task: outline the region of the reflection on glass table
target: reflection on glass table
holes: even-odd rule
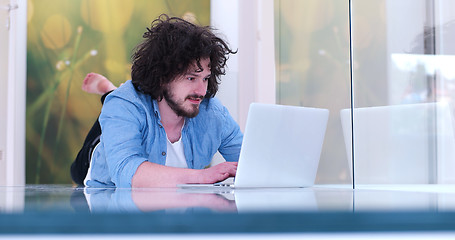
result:
[[[221,213],[281,212],[310,212],[335,210],[340,211],[352,211],[352,189],[347,185],[335,188],[258,188],[232,189],[223,187],[215,189],[205,188],[192,189],[172,188],[150,188],[138,189],[116,188],[74,188],[70,186],[58,185],[31,185],[23,187],[0,187],[0,196],[2,196],[0,203],[0,209],[2,213],[56,212],[116,213],[120,212],[135,213],[147,212],[180,213],[206,212]]]
[[[124,188],[96,189],[86,188],[83,192],[89,208],[92,213],[103,212],[143,212],[164,211],[167,213],[185,213],[193,211],[202,211],[209,210],[215,212],[236,212],[236,207],[235,202],[231,193],[190,193],[179,192],[176,188],[168,188],[158,189],[154,188],[148,189],[128,189]]]
[[[404,211],[455,211],[455,185],[410,184],[406,185],[368,185],[357,185],[355,191],[347,185],[317,185],[311,188],[288,188],[238,189],[220,188],[216,190],[210,189],[153,188],[147,189],[105,188],[74,188],[70,186],[50,185],[34,185],[23,187],[0,187],[0,213],[30,213],[39,212],[90,213],[139,213],[157,212],[166,214],[223,213],[247,214],[254,213],[300,213],[333,212]]]
[[[277,212],[312,212],[320,210],[317,199],[318,194],[321,198],[323,193],[310,188],[281,188],[259,189],[238,189],[234,190],[222,187],[218,189],[178,189],[180,188],[159,189],[86,189],[78,194],[84,194],[89,208],[91,212],[143,212],[164,211],[167,213],[188,213],[202,211],[208,211],[220,213],[224,213]],[[348,191],[341,195],[347,196],[343,199],[340,195],[339,201],[345,203],[346,208],[337,210],[346,210],[350,209],[351,193]]]

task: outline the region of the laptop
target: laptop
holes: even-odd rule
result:
[[[312,108],[271,104],[251,103],[249,110],[236,175],[236,176],[220,183],[210,184],[182,184],[177,186],[182,188],[209,187],[251,188],[274,187],[308,187],[314,185],[326,129],[329,113],[327,109]]]
[[[455,183],[455,176],[452,172],[455,167],[455,141],[453,127],[453,122],[451,114],[452,109],[447,102],[434,102],[358,108],[354,108],[354,142],[355,180],[356,184],[418,184],[441,183]],[[344,109],[340,111],[347,156],[350,166],[352,157],[351,152],[352,135],[351,116],[351,109]]]

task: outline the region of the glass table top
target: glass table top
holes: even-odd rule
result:
[[[408,231],[421,229],[450,230],[455,229],[455,192],[455,185],[437,185],[375,186],[371,185],[357,186],[355,190],[349,185],[318,185],[311,188],[269,188],[259,189],[201,188],[190,189],[172,188],[130,189],[122,188],[80,188],[67,185],[29,185],[14,187],[0,187],[0,232],[13,233],[27,231],[35,233],[72,232],[153,232],[230,232],[270,232],[331,231],[361,231],[370,230],[379,231],[395,229]]]
[[[423,211],[455,211],[455,185],[370,185],[358,186],[354,191],[350,185],[321,185],[310,188],[265,188],[261,189],[197,188],[182,189],[178,188],[149,188],[139,189],[117,188],[83,188],[66,185],[28,185],[15,187],[0,187],[0,213],[13,213],[44,212],[49,211],[95,213],[123,212],[130,213],[161,211],[172,213],[183,213],[198,209],[218,213],[283,212],[302,212],[335,211],[339,212],[412,210]]]

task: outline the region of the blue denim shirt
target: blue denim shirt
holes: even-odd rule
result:
[[[102,131],[100,143],[94,152],[91,161],[91,179],[85,184],[90,187],[131,187],[131,180],[139,165],[145,161],[165,165],[167,148],[167,137],[162,124],[157,102],[148,95],[136,91],[131,81],[127,82],[106,97],[99,119]],[[203,169],[209,165],[215,153],[219,151],[226,161],[238,161],[243,135],[238,125],[217,98],[203,99],[200,105],[199,113],[195,118],[186,118],[181,137],[184,148],[184,152],[188,167],[194,169]]]

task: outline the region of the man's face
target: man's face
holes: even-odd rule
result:
[[[177,77],[168,84],[163,94],[163,98],[174,112],[179,116],[191,118],[196,116],[199,112],[199,106],[207,91],[208,83],[211,73],[209,66],[211,60],[207,59],[200,60],[201,69],[197,66],[196,62],[188,68],[187,72]]]

